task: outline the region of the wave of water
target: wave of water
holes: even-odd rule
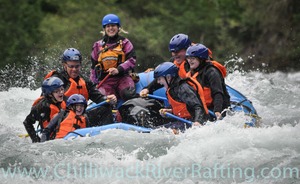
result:
[[[22,123],[29,112],[33,101],[41,94],[41,89],[33,90],[26,88],[11,88],[7,91],[0,92],[0,147],[0,179],[2,183],[86,183],[300,183],[300,165],[300,97],[299,93],[300,83],[300,73],[283,73],[279,72],[267,74],[258,72],[243,73],[236,71],[226,77],[226,83],[232,87],[237,89],[252,101],[259,115],[262,119],[262,126],[258,128],[242,128],[246,118],[243,114],[237,114],[232,117],[228,116],[218,123],[198,128],[189,129],[185,134],[174,135],[167,131],[155,131],[149,134],[142,134],[134,132],[118,130],[108,130],[98,136],[78,139],[71,141],[57,140],[36,144],[32,144],[29,138],[21,138],[17,136],[26,133]]]

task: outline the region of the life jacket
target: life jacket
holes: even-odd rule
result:
[[[168,88],[167,93],[167,95],[169,103],[172,107],[173,114],[182,118],[190,119],[191,117],[190,113],[188,111],[185,103],[181,102],[179,102],[173,99],[170,94]],[[189,77],[187,78],[186,79],[187,83],[195,89],[195,92],[196,90],[198,94],[202,103],[205,113],[208,114],[208,109],[206,105],[204,97],[203,90],[199,82],[198,82],[194,79]]]
[[[40,122],[40,125],[42,129],[48,126],[48,125],[50,121],[54,116],[55,115],[60,111],[59,107],[53,104],[49,104],[50,111],[49,115],[49,119],[45,120],[42,122]],[[44,96],[40,96],[39,98],[35,100],[32,106],[34,106],[40,102],[41,100],[45,98]],[[66,105],[65,101],[62,101],[61,106],[60,108],[62,109],[66,109]]]
[[[178,67],[178,74],[180,78],[185,79],[186,77],[187,72],[186,72],[185,68],[185,64],[186,60],[185,60],[180,64],[177,63],[175,59],[173,63]]]
[[[65,118],[60,122],[57,128],[57,130],[55,138],[61,138],[65,137],[68,133],[80,128],[86,128],[86,120],[85,116],[81,115],[82,116],[77,116],[80,119],[76,118],[76,117],[76,113],[73,111],[69,111],[69,112]]]
[[[89,100],[89,97],[86,83],[84,79],[80,77],[78,83],[74,80],[75,79],[69,78],[69,80],[70,84],[67,90],[66,88],[65,91],[64,95],[68,97],[69,97],[74,94],[80,94],[84,96],[87,101]],[[57,71],[53,70],[46,75],[44,79],[46,79],[52,76],[52,75]],[[67,86],[65,83],[64,86]]]
[[[213,60],[213,61],[210,62],[219,70],[222,75],[223,78],[225,78],[227,74],[227,71],[225,66],[218,62]]]
[[[73,79],[71,78],[69,78],[70,84],[69,88],[65,91],[64,95],[68,97],[69,97],[74,94],[80,94],[84,96],[87,101],[89,100],[89,97],[87,87],[85,80],[83,80],[80,76],[78,83]]]
[[[207,107],[210,107],[212,105],[213,99],[211,95],[211,88],[204,86],[205,87],[201,86],[203,87],[203,91],[205,100]],[[219,70],[223,78],[225,78],[227,73],[225,66],[224,66],[218,62],[216,61],[211,61],[211,62],[213,65],[214,66]],[[186,76],[189,77],[193,78],[194,79],[199,83],[197,80],[196,80],[199,74],[199,72],[197,72],[192,76],[191,77],[191,72],[189,71]],[[206,71],[202,72],[205,74]],[[204,81],[204,76],[202,78]]]
[[[99,46],[98,63],[96,66],[96,67],[100,67],[100,70],[104,71],[104,72],[108,70],[110,68],[117,68],[117,66],[124,62],[125,62],[125,54],[123,50],[123,45],[122,40],[119,40],[118,42],[109,46],[105,45],[106,46],[102,45]]]

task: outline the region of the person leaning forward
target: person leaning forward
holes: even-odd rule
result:
[[[162,115],[166,112],[172,113],[177,116],[181,118],[187,119],[192,121],[194,125],[204,125],[207,120],[208,116],[208,110],[205,103],[201,86],[195,86],[199,83],[191,78],[181,79],[178,74],[178,67],[174,64],[170,62],[164,62],[156,67],[154,71],[154,77],[157,81],[157,82],[165,87],[168,101],[172,108],[166,108],[159,110]],[[171,124],[166,128],[179,129],[184,130],[183,123],[179,123]]]

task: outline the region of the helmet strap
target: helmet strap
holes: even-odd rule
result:
[[[173,79],[173,77],[170,82],[168,81],[167,76],[164,76],[166,82],[168,86],[169,87]]]

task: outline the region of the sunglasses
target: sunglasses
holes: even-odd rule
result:
[[[73,69],[73,68],[77,69],[82,66],[80,65],[71,65],[67,64],[67,67]]]

